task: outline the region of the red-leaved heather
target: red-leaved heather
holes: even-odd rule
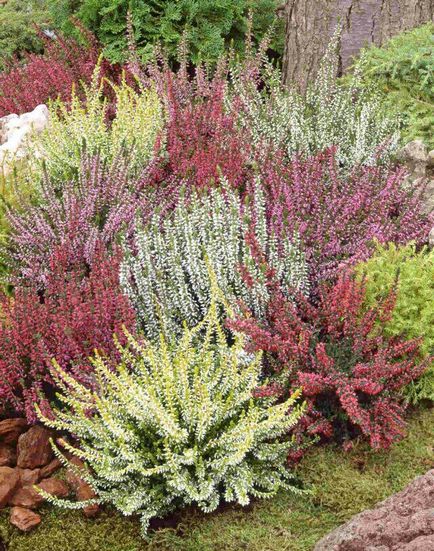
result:
[[[169,174],[186,181],[197,187],[204,187],[215,184],[223,174],[232,186],[238,187],[242,185],[248,175],[249,147],[246,133],[242,133],[237,127],[235,117],[231,114],[225,112],[224,103],[225,83],[219,83],[213,86],[209,94],[205,96],[198,92],[191,97],[180,99],[178,94],[173,90],[174,81],[169,76],[167,91],[168,121],[166,133],[166,151],[168,163],[167,168]]]
[[[425,242],[433,222],[431,217],[423,213],[422,186],[416,187],[405,184],[405,169],[399,168],[391,170],[381,166],[357,166],[349,174],[339,170],[333,148],[316,156],[303,160],[295,158],[290,164],[274,159],[262,167],[262,177],[268,191],[267,203],[269,223],[277,234],[298,232],[310,268],[312,281],[334,278],[341,268],[365,259],[371,254],[376,240],[382,243],[390,242],[404,244],[412,240],[418,243]]]
[[[49,400],[55,395],[51,371],[51,362],[53,358],[79,381],[93,387],[95,382],[92,368],[88,360],[96,348],[101,354],[113,359],[117,359],[117,351],[113,341],[113,334],[118,335],[120,341],[124,342],[123,326],[134,333],[136,324],[134,312],[127,298],[122,293],[119,286],[119,254],[109,257],[100,250],[93,269],[89,274],[86,266],[81,263],[71,264],[67,245],[54,251],[50,263],[50,268],[44,291],[40,291],[35,287],[17,286],[13,299],[6,296],[1,297],[0,351],[0,414],[25,414],[30,423],[36,421],[34,403],[38,402],[45,413],[49,412]]]
[[[22,61],[14,60],[7,69],[0,73],[0,117],[13,113],[21,114],[33,110],[37,105],[46,103],[50,99],[60,98],[64,102],[68,103],[74,85],[78,94],[80,94],[80,82],[90,83],[94,71],[100,55],[100,49],[93,35],[81,28],[82,33],[85,33],[86,45],[81,45],[72,38],[65,38],[58,34],[55,38],[49,38],[40,33],[45,45],[43,54],[28,54]],[[102,60],[100,76],[116,80],[120,73],[120,68]],[[107,87],[109,94],[111,89]]]
[[[427,366],[419,362],[419,340],[390,339],[381,334],[378,323],[389,319],[394,306],[394,296],[390,295],[378,309],[363,313],[365,287],[348,276],[343,276],[332,286],[324,284],[319,287],[319,304],[313,305],[301,296],[298,306],[288,300],[277,285],[269,305],[266,320],[262,321],[251,317],[228,322],[229,327],[248,334],[250,351],[264,350],[272,374],[278,374],[276,381],[258,390],[259,394],[278,393],[284,395],[293,388],[302,387],[308,408],[296,431],[301,439],[306,433],[327,438],[333,437],[339,441],[347,444],[356,436],[363,435],[374,449],[387,448],[404,434],[404,406],[400,392],[403,387],[420,376]]]

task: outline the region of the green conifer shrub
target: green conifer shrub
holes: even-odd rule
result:
[[[362,76],[362,83],[366,86],[376,85],[384,94],[386,110],[392,115],[399,114],[403,122],[402,139],[406,142],[418,138],[424,140],[430,150],[434,147],[434,135],[433,131],[434,119],[434,23],[432,22],[393,37],[382,47],[371,46],[362,51],[361,55],[363,71]]]
[[[134,36],[141,59],[147,59],[152,55],[153,47],[158,43],[162,45],[172,59],[176,58],[179,45],[185,32],[190,45],[192,62],[196,63],[200,60],[214,63],[231,43],[239,54],[244,50],[244,38],[248,24],[248,13],[250,9],[254,12],[253,35],[257,43],[275,21],[275,11],[279,3],[277,0],[192,0],[136,0],[130,3],[123,0],[50,0],[52,16],[56,24],[65,32],[74,32],[68,18],[72,15],[78,17],[98,38],[104,48],[104,54],[113,62],[124,62],[127,57],[127,14],[130,10],[134,29]],[[276,21],[277,28],[276,37],[272,45],[273,52],[281,54],[283,47],[283,22]]]
[[[367,261],[358,265],[355,270],[358,276],[366,279],[366,307],[370,308],[386,297],[392,288],[396,285],[396,304],[391,319],[385,325],[383,329],[386,335],[397,338],[400,334],[409,339],[422,337],[421,350],[425,356],[434,354],[434,251],[424,248],[418,252],[413,244],[399,247],[391,243],[385,246],[378,245],[376,253]],[[407,392],[408,398],[415,403],[423,399],[434,400],[434,362],[418,382],[409,385]]]

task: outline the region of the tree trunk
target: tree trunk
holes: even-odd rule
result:
[[[303,90],[306,84],[316,73],[318,65],[339,20],[343,27],[341,42],[341,69],[345,70],[351,63],[352,58],[365,45],[371,43],[381,45],[395,34],[434,20],[434,0],[286,0],[285,4],[278,10],[285,19],[286,27],[286,36],[283,63],[283,79],[285,84],[295,83]]]

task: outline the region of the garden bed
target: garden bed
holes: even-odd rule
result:
[[[220,550],[235,551],[242,549],[250,551],[311,551],[315,543],[324,535],[356,514],[404,488],[414,477],[434,467],[434,408],[428,408],[410,414],[407,438],[394,446],[389,452],[374,453],[361,444],[347,454],[333,446],[312,449],[297,469],[298,474],[314,494],[300,498],[281,493],[272,500],[257,502],[247,508],[233,507],[207,515],[193,511],[183,512],[160,522],[162,527],[150,533],[150,542],[144,542],[140,535],[140,526],[138,520],[125,517],[115,512],[103,511],[97,519],[86,519],[81,512],[69,512],[46,507],[41,512],[44,521],[33,533],[23,534],[9,525],[8,511],[1,514],[0,535],[8,551],[52,551],[57,548],[66,551],[214,551]]]

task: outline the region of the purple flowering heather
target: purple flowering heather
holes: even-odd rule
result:
[[[355,167],[349,174],[342,173],[337,165],[334,148],[306,160],[294,159],[290,166],[276,159],[262,170],[263,178],[268,190],[269,196],[267,203],[269,223],[278,234],[298,232],[309,265],[313,282],[335,277],[339,269],[365,259],[370,255],[375,241],[403,244],[413,241],[420,243],[425,242],[433,221],[432,216],[423,212],[423,186],[413,187],[405,182],[406,171],[402,168],[390,169],[379,166],[374,167],[362,166]]]
[[[91,267],[98,242],[110,247],[119,232],[132,230],[136,213],[139,208],[145,217],[150,210],[152,203],[147,194],[147,174],[136,180],[128,179],[126,165],[116,161],[108,168],[97,158],[83,158],[80,175],[76,180],[59,185],[46,176],[42,185],[40,201],[36,206],[28,206],[24,209],[9,212],[11,231],[9,253],[13,260],[19,278],[27,280],[40,287],[45,286],[50,257],[56,247],[68,243],[71,264],[83,260]]]

